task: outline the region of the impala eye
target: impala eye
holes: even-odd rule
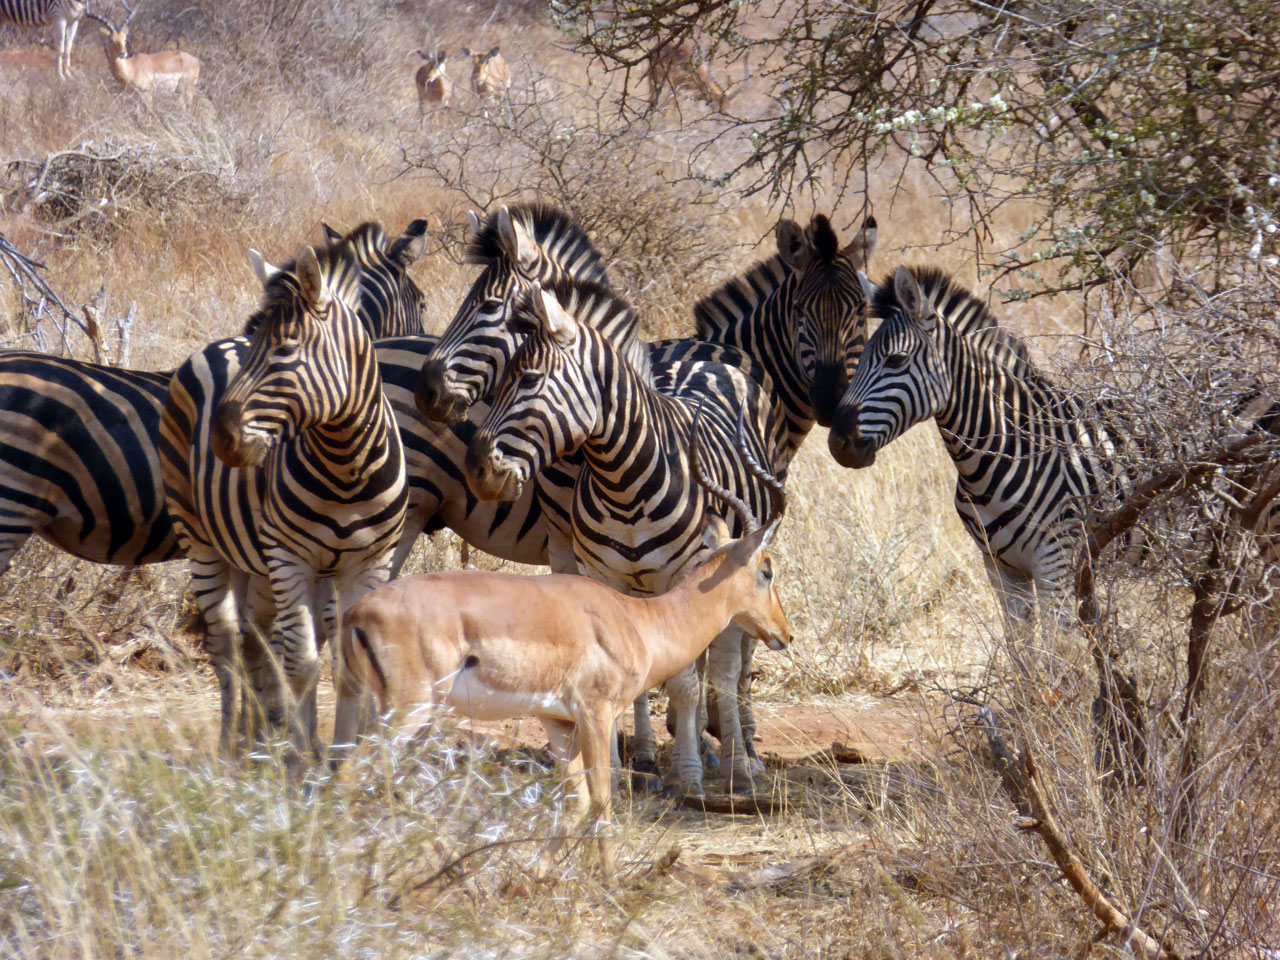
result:
[[[535,389],[540,385],[544,378],[544,373],[541,371],[528,371],[521,375],[519,383],[522,389]]]

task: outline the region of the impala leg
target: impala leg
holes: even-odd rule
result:
[[[335,720],[335,744],[354,745],[358,737],[367,731],[378,712],[378,706],[371,691],[363,688],[358,690],[348,684],[344,689],[345,679],[339,632],[341,628],[342,616],[364,595],[387,581],[391,577],[398,556],[403,564],[398,545],[395,550],[384,553],[370,566],[362,569],[353,575],[337,580],[332,595],[331,613],[333,621],[332,634],[334,641],[333,682],[339,694],[338,714]],[[407,541],[411,549],[417,534],[412,532],[401,539],[401,546]],[[338,726],[355,731],[339,739]],[[342,696],[345,688],[349,696]]]
[[[742,642],[739,628],[731,626],[716,637],[708,649],[708,671],[709,684],[718,709],[721,741],[721,760],[728,789],[737,792],[752,792],[753,784],[741,728],[738,699],[738,685],[742,664]]]
[[[702,765],[699,757],[697,728],[699,688],[696,666],[692,664],[667,682],[670,710],[674,711],[676,718],[675,739],[672,763],[668,772],[664,793],[673,794],[699,795],[703,794]]]
[[[578,733],[587,790],[590,796],[590,811],[588,816],[596,835],[604,880],[607,885],[612,882],[616,873],[616,861],[612,834],[611,775],[607,740],[613,721],[608,704],[591,706],[579,724]]]
[[[741,635],[742,649],[742,661],[738,681],[738,694],[742,735],[750,771],[754,775],[764,772],[764,766],[757,756],[754,744],[756,729],[756,723],[754,718],[752,686],[754,653],[758,641],[744,631]]]
[[[583,756],[578,740],[576,728],[573,723],[546,718],[540,719],[548,738],[550,751],[563,778],[561,795],[565,809],[564,815],[557,825],[551,840],[540,856],[534,870],[535,877],[542,879],[550,871],[566,840],[570,822],[578,824],[589,811],[589,800],[587,786],[582,782]],[[570,815],[570,800],[574,812]]]

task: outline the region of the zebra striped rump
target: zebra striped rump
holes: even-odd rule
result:
[[[132,565],[164,561],[179,556],[178,541],[165,506],[157,448],[160,419],[170,374],[126,370],[33,352],[0,351],[0,571],[7,568],[14,554],[34,532],[73,555],[93,562]]]

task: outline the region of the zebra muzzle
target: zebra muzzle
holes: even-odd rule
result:
[[[829,450],[836,461],[843,467],[858,469],[870,466],[875,462],[878,447],[874,440],[862,435],[859,428],[859,407],[855,404],[847,404],[839,408],[832,423],[828,440]]]
[[[809,395],[810,404],[814,411],[815,418],[821,426],[830,427],[841,400],[849,384],[843,365],[829,364],[817,364]]]
[[[478,499],[486,501],[508,501],[518,499],[523,487],[523,482],[513,467],[505,461],[489,437],[478,434],[469,446],[464,464],[464,471],[469,487]]]
[[[460,422],[466,417],[470,402],[463,392],[448,383],[447,368],[443,361],[431,359],[425,362],[415,383],[414,390],[415,403],[423,416],[432,421],[448,425]]]
[[[244,426],[244,405],[238,401],[228,401],[220,404],[216,411],[210,437],[211,447],[215,455],[227,465],[235,468],[260,465],[265,458],[269,445],[265,437],[249,433]]]

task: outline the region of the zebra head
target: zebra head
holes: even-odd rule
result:
[[[590,434],[598,429],[603,410],[600,379],[590,374],[599,365],[585,356],[588,351],[606,342],[598,332],[584,326],[562,306],[555,294],[535,284],[516,306],[515,320],[530,330],[507,367],[490,411],[468,447],[464,468],[471,491],[481,500],[508,500],[518,498],[525,483],[548,465],[577,449]]]
[[[837,409],[829,437],[829,447],[836,461],[845,467],[860,468],[873,464],[878,450],[916,424],[941,413],[951,394],[950,367],[945,363],[941,342],[946,330],[934,296],[926,295],[915,271],[900,265],[890,283],[877,290],[874,309],[884,319],[868,343],[849,387]]]
[[[466,247],[465,260],[485,267],[425,362],[415,386],[415,400],[426,418],[448,424],[463,420],[472,404],[490,395],[524,335],[510,325],[515,301],[535,283],[548,285],[568,276],[608,286],[602,259],[580,226],[565,212],[545,204],[527,204],[501,208],[482,222],[471,212],[472,239]]]
[[[866,341],[868,286],[864,271],[876,244],[877,230],[875,218],[869,217],[856,237],[842,249],[827,217],[818,213],[804,232],[793,220],[780,220],[775,232],[780,258],[795,272],[790,297],[790,310],[795,354],[803,382],[808,386],[808,400],[818,424],[829,426],[840,399],[847,388]]]
[[[422,291],[407,273],[408,268],[422,256],[426,246],[428,222],[424,217],[410,222],[402,236],[391,242],[379,224],[372,222],[362,224],[344,236],[325,224],[326,241],[331,245],[345,241],[351,246],[360,267],[361,281],[358,314],[373,339],[422,334],[426,304]]]
[[[250,251],[254,267],[264,287],[264,302],[243,364],[229,383],[214,412],[211,445],[215,454],[231,467],[261,466],[272,448],[315,426],[341,423],[359,410],[378,386],[372,342],[358,316],[360,270],[350,245],[344,243],[319,251],[305,246],[294,263],[281,268],[272,267],[255,251]]]

